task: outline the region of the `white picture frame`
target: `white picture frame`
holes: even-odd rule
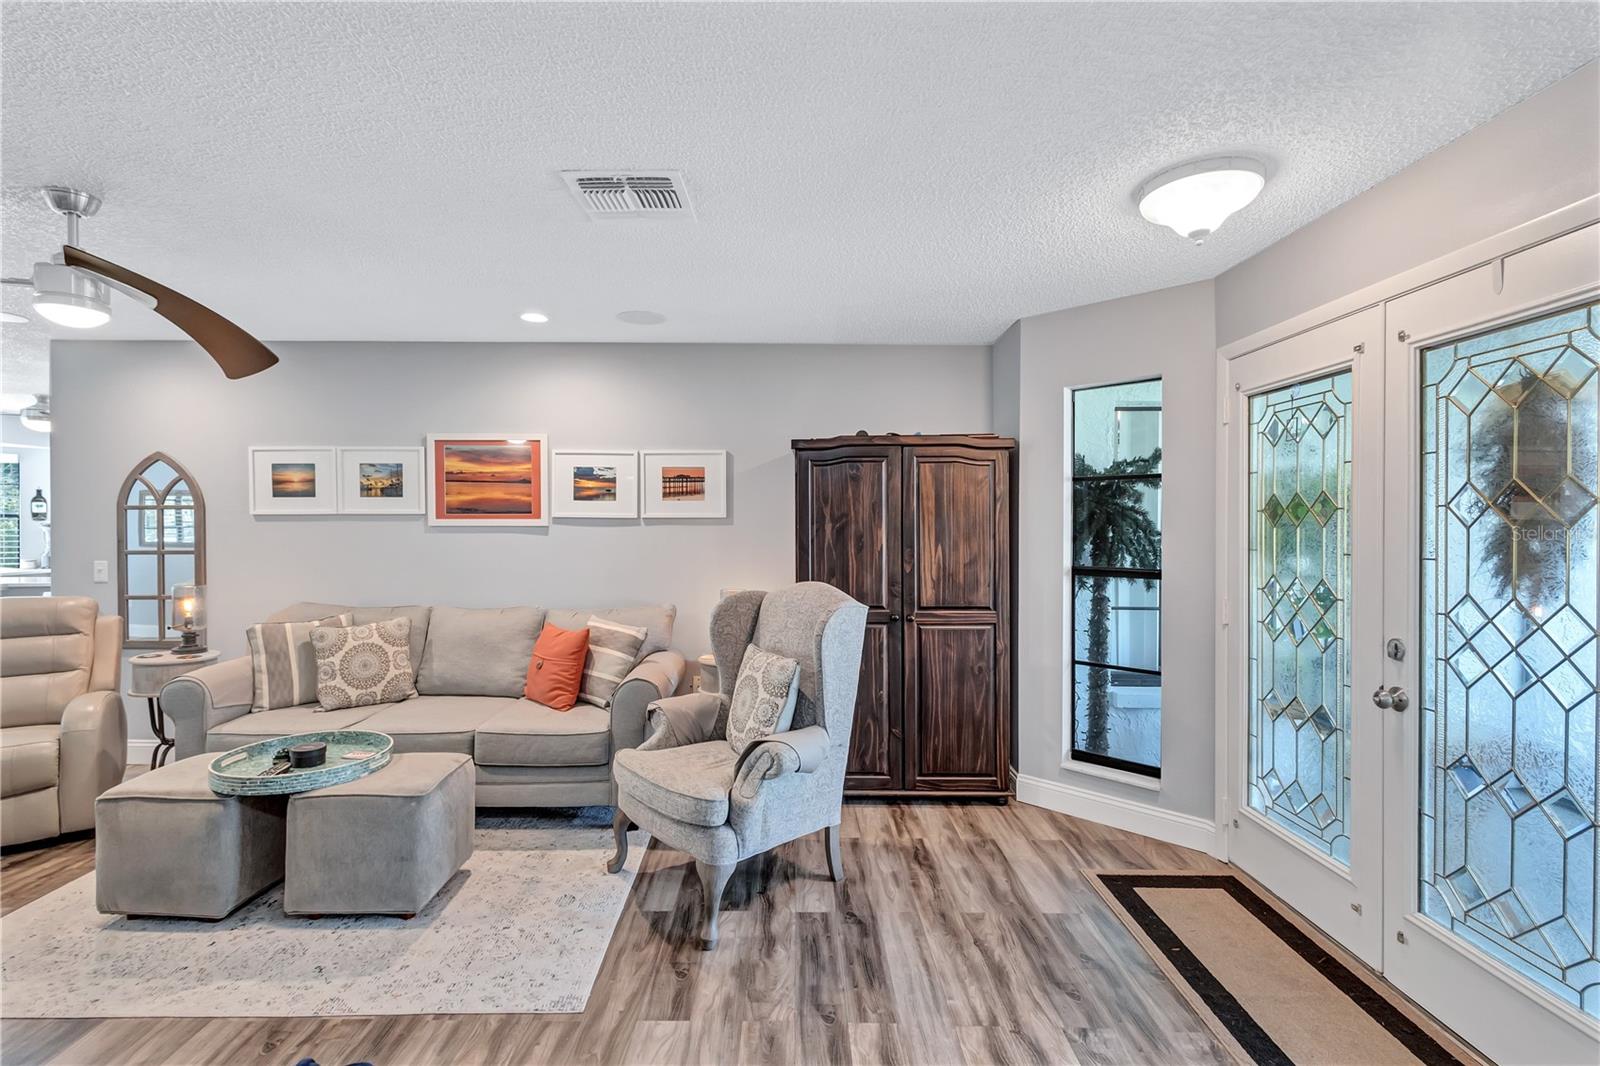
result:
[[[551,452],[551,517],[558,519],[637,519],[639,515],[639,453],[631,450],[585,449],[562,449]],[[585,470],[593,472],[580,483],[580,473]],[[606,481],[610,484],[610,497],[605,496]],[[581,497],[586,490],[594,495]]]
[[[426,436],[425,456],[427,472],[427,518],[429,525],[489,528],[548,527],[550,520],[550,460],[547,434],[530,433],[439,433]],[[497,462],[485,465],[505,465],[505,478],[495,476],[495,471],[486,469],[482,478],[464,477],[458,483],[464,488],[477,484],[513,488],[528,483],[527,510],[500,510],[511,500],[487,501],[478,507],[452,503],[449,488],[452,455],[457,457],[476,449],[494,459],[493,452],[527,452],[526,466]],[[520,503],[522,492],[509,493]],[[517,474],[527,474],[527,480],[515,479]],[[522,458],[518,455],[510,455],[512,461]]]
[[[354,447],[338,449],[338,485],[339,513],[362,515],[420,515],[426,512],[426,479],[423,448],[413,447]],[[367,491],[389,491],[396,487],[400,489],[399,495],[366,495]]]
[[[260,516],[336,514],[338,510],[338,484],[336,448],[319,446],[280,447],[252,446],[248,451],[251,514]]]
[[[644,519],[726,519],[727,507],[727,452],[723,450],[649,449],[642,452],[641,491]]]

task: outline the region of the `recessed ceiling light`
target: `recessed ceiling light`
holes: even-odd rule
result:
[[[549,316],[539,311],[527,311],[520,314],[520,319],[528,323],[541,324],[549,322]]]
[[[11,323],[25,323],[29,320],[23,315],[11,312],[0,312],[0,322]]]
[[[657,325],[666,321],[666,316],[657,312],[645,310],[629,310],[617,314],[616,318],[622,322],[637,325]]]
[[[1219,157],[1181,165],[1156,175],[1141,186],[1135,196],[1141,214],[1147,221],[1165,226],[1198,245],[1204,242],[1229,216],[1254,200],[1265,185],[1265,166],[1258,161],[1242,157]]]

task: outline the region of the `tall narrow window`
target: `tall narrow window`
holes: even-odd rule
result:
[[[176,643],[172,633],[171,588],[182,583],[205,584],[204,502],[198,487],[178,463],[160,452],[145,458],[124,481],[118,500],[119,528],[119,605],[127,627],[127,647],[163,647]]]
[[[1160,774],[1161,381],[1151,380],[1071,391],[1070,491],[1072,508],[1068,624],[1072,635],[1071,758],[1153,777]]]
[[[19,457],[13,453],[0,454],[0,567],[15,568],[20,565],[20,471]]]

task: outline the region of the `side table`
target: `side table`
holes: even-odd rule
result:
[[[162,765],[175,746],[175,739],[167,735],[159,700],[160,690],[167,682],[201,667],[217,662],[221,654],[215,649],[180,656],[175,650],[162,650],[136,655],[129,660],[130,676],[128,696],[146,699],[151,729],[158,743],[152,753],[150,768],[153,770]]]
[[[693,686],[695,691],[708,691],[714,693],[720,692],[719,672],[714,655],[706,654],[699,657],[697,661],[699,672]]]

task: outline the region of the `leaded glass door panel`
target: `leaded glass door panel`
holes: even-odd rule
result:
[[[1373,413],[1381,408],[1381,311],[1363,312],[1231,361],[1226,368],[1234,394],[1229,410],[1230,509],[1234,532],[1229,539],[1229,689],[1235,741],[1229,777],[1236,810],[1229,851],[1233,861],[1371,963],[1381,956],[1382,842],[1382,723],[1354,693],[1377,684],[1377,601],[1369,592],[1380,579],[1382,424]]]
[[[1386,419],[1391,442],[1385,469],[1384,633],[1407,642],[1413,654],[1385,664],[1386,680],[1414,697],[1406,713],[1387,712],[1394,732],[1387,776],[1385,975],[1498,1062],[1600,1062],[1600,961],[1596,955],[1600,830],[1596,821],[1596,700],[1600,559],[1597,410],[1600,393],[1600,240],[1593,225],[1394,301],[1387,306]]]

